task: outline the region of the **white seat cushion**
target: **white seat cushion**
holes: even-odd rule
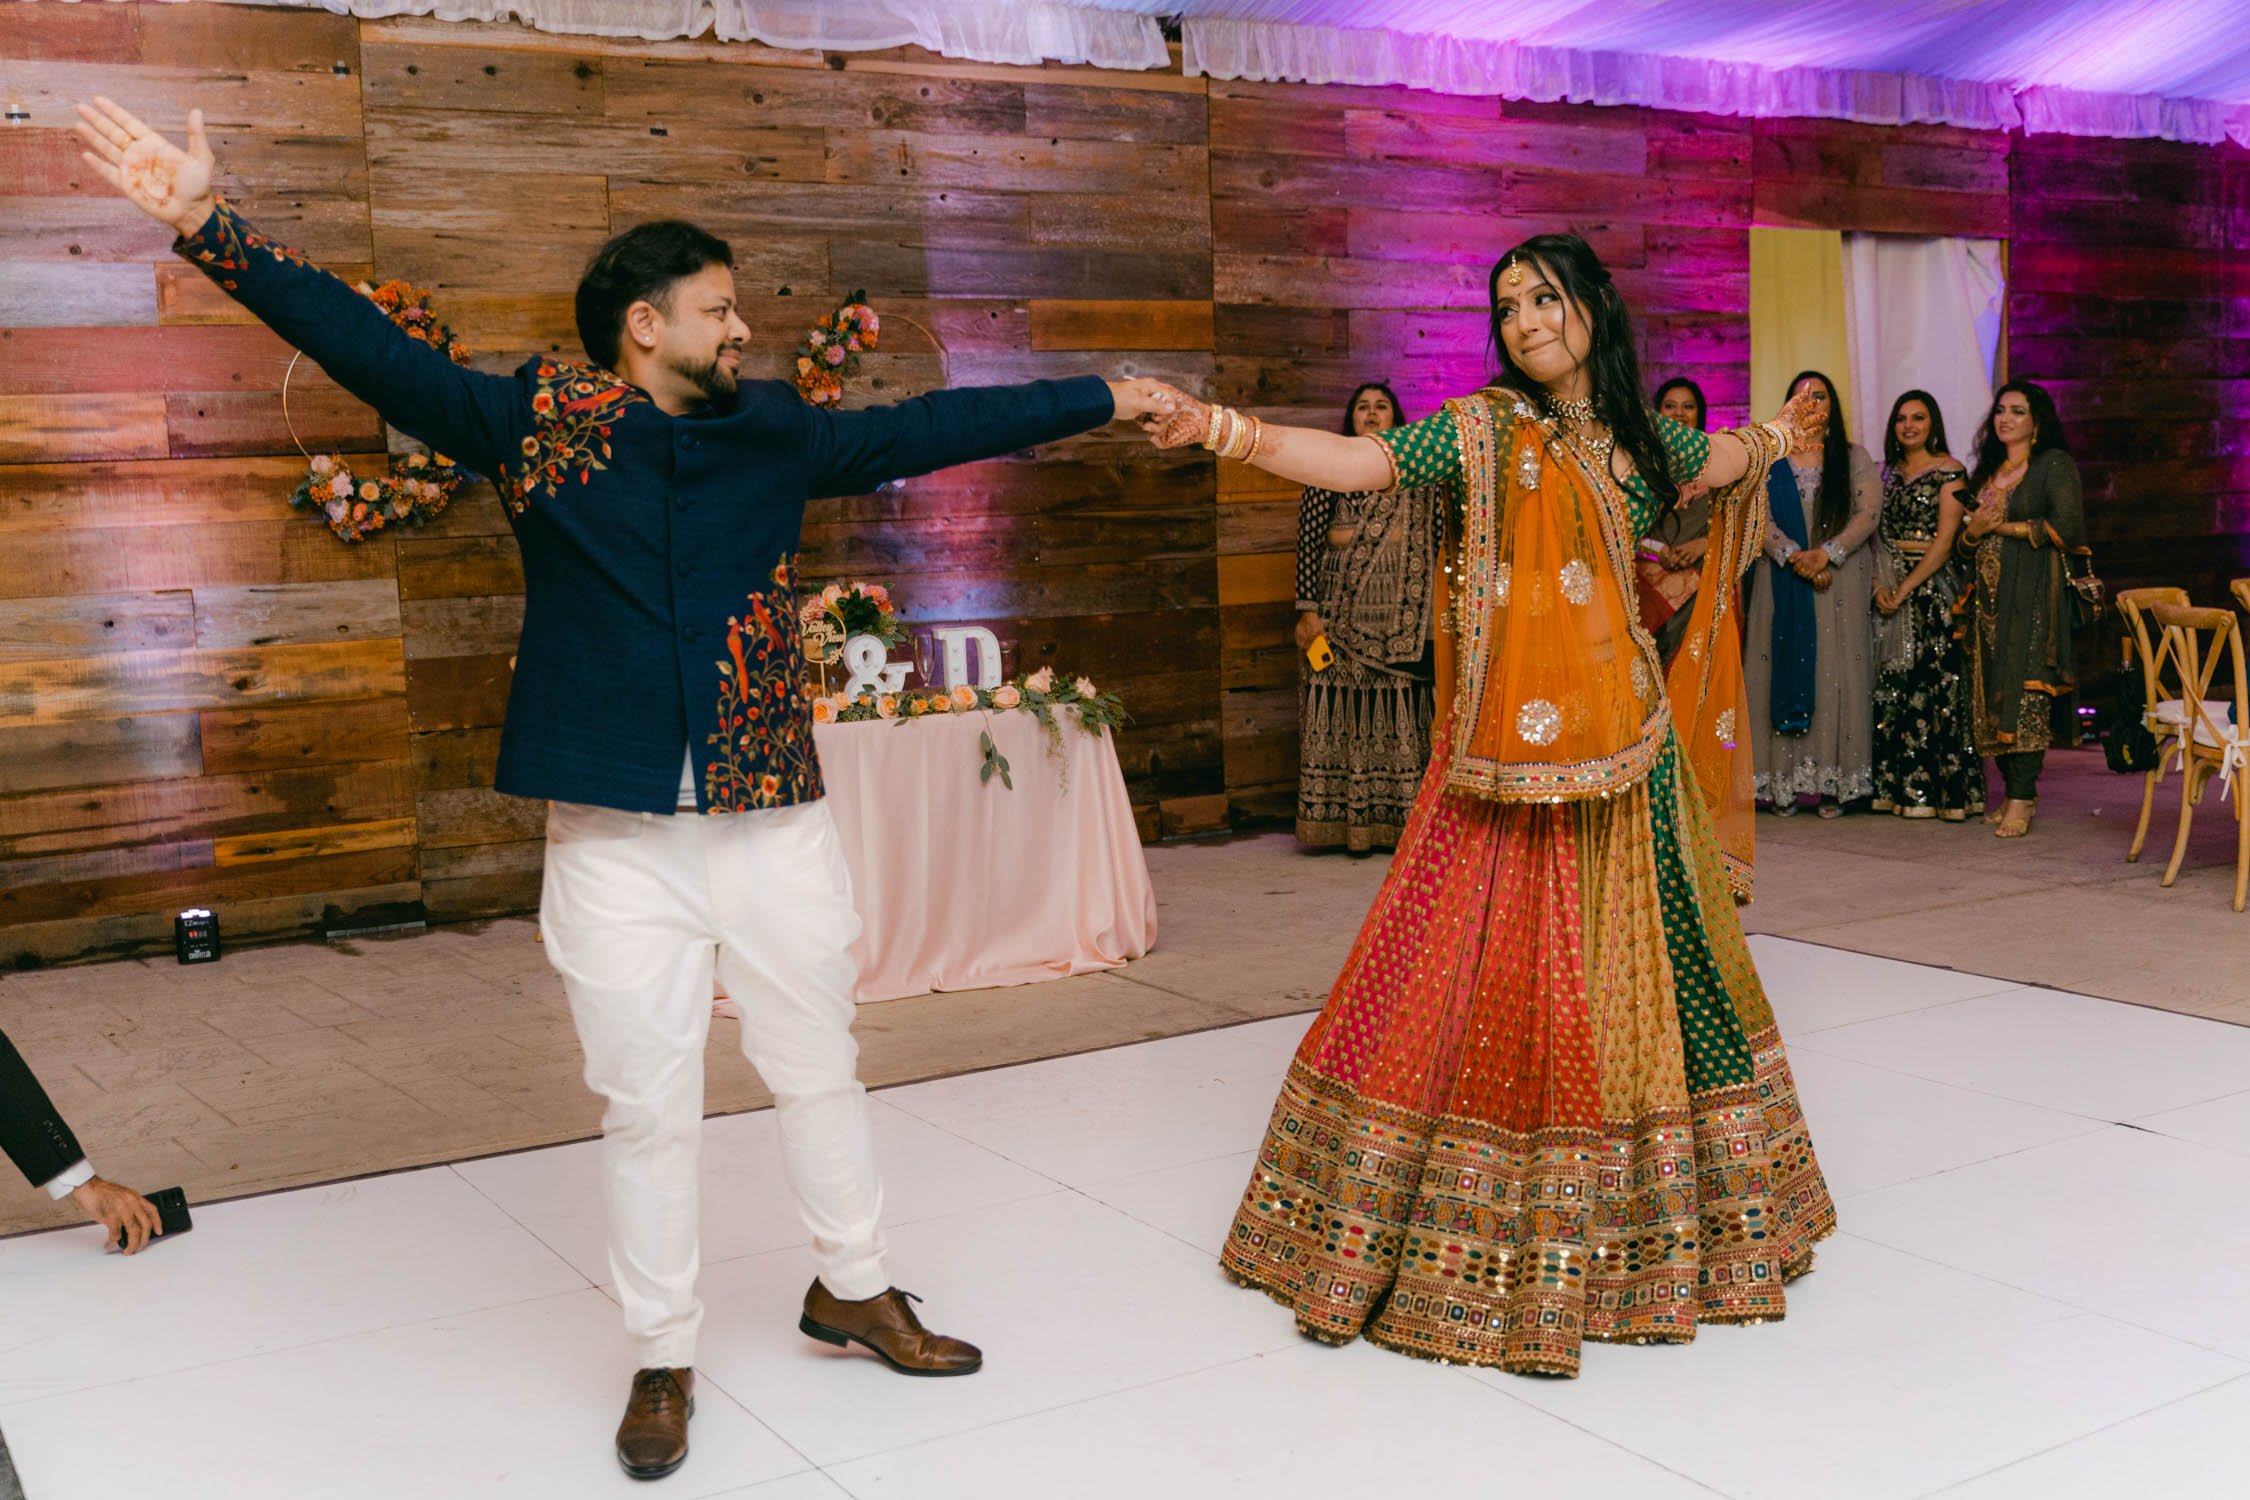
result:
[[[2146,712],[2149,727],[2153,729],[2160,725],[2183,726],[2189,721],[2184,700],[2178,699],[2164,699]],[[2225,700],[2204,700],[2205,715],[2214,722],[2225,723],[2232,705]]]
[[[2201,723],[2196,726],[2194,737],[2197,745],[2212,749],[2223,749],[2229,746],[2250,744],[2250,727],[2227,725],[2223,709],[2216,723]]]

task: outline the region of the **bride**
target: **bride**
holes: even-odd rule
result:
[[[1303,1332],[1339,1344],[1360,1335],[1409,1355],[1574,1376],[1583,1341],[1687,1342],[1701,1324],[1771,1321],[1835,1220],[1778,1034],[1734,909],[1750,878],[1748,777],[1735,589],[1765,532],[1765,472],[1790,452],[1818,448],[1819,417],[1793,400],[1776,421],[1708,435],[1646,411],[1625,307],[1605,268],[1576,235],[1542,235],[1515,247],[1492,268],[1488,299],[1501,370],[1493,384],[1412,425],[1364,437],[1275,425],[1171,391],[1145,424],[1161,447],[1193,442],[1296,482],[1342,492],[1442,485],[1454,498],[1449,651],[1441,648],[1440,729],[1393,865],[1330,996],[1293,1060],[1222,1257],[1228,1273],[1292,1307]],[[1633,549],[1689,481],[1711,491],[1712,536],[1687,636],[1668,675],[1634,607]]]

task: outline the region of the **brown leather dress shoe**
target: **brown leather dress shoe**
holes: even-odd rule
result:
[[[687,1427],[694,1410],[693,1388],[694,1378],[692,1369],[643,1368],[636,1373],[628,1403],[616,1437],[616,1453],[621,1465],[630,1477],[644,1480],[665,1477],[679,1468],[688,1455]]]
[[[982,1353],[968,1342],[926,1331],[909,1304],[922,1299],[893,1287],[874,1298],[857,1301],[839,1300],[817,1278],[806,1295],[800,1329],[809,1336],[839,1347],[858,1342],[900,1373],[918,1376],[952,1376],[972,1374],[982,1367]]]

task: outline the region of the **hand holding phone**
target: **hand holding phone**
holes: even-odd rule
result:
[[[146,1243],[154,1243],[156,1238],[163,1238],[186,1232],[193,1227],[183,1188],[176,1186],[147,1195],[147,1202],[156,1209],[159,1221],[159,1235],[149,1239]],[[129,1228],[119,1232],[117,1244],[120,1251],[128,1248]]]

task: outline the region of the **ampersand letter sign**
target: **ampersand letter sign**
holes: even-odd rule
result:
[[[857,633],[845,642],[843,653],[844,664],[851,674],[844,689],[846,696],[855,698],[862,692],[871,689],[881,693],[896,693],[903,688],[909,665],[905,663],[892,664],[888,662],[888,645],[877,636]]]

